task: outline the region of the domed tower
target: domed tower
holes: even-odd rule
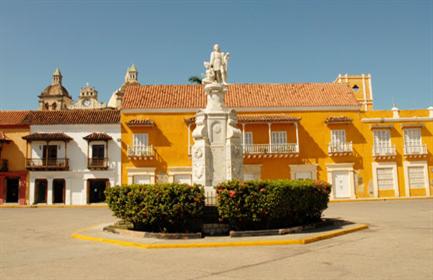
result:
[[[39,96],[39,110],[53,111],[60,110],[66,110],[71,103],[72,99],[67,90],[62,84],[62,79],[63,77],[59,68],[56,68],[52,76],[52,83],[43,90]]]

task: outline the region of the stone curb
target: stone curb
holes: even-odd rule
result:
[[[297,226],[288,228],[261,230],[236,231],[231,230],[229,234],[231,238],[243,237],[265,236],[276,235],[284,235],[292,233],[299,233],[306,230],[314,229],[327,226],[336,226],[344,224],[344,221],[333,220],[325,219],[325,220],[315,223],[301,226]]]
[[[72,234],[71,237],[75,239],[107,244],[126,247],[131,247],[141,249],[166,249],[189,248],[207,248],[230,247],[262,246],[283,245],[303,245],[313,243],[322,240],[328,239],[350,233],[366,229],[368,228],[368,224],[360,224],[356,225],[350,226],[348,228],[335,230],[315,235],[302,239],[276,240],[239,241],[218,242],[174,243],[154,244],[134,242],[90,236],[82,234],[78,232]]]
[[[200,239],[202,238],[202,234],[201,232],[193,233],[165,233],[147,232],[137,231],[125,229],[121,229],[113,226],[107,226],[103,228],[103,231],[130,237],[143,238],[169,239]]]

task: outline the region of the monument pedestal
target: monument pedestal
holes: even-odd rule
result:
[[[192,179],[193,183],[204,185],[207,194],[212,193],[216,185],[224,181],[235,179],[241,180],[243,176],[242,172],[243,168],[243,159],[241,141],[241,131],[236,127],[237,123],[236,111],[226,108],[224,104],[225,95],[228,87],[220,83],[212,83],[205,86],[205,92],[207,96],[207,105],[205,109],[199,111],[196,115],[196,127],[192,134],[195,142],[192,148]]]

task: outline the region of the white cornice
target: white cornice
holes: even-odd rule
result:
[[[313,111],[360,111],[360,105],[354,105],[350,106],[327,106],[305,107],[245,107],[232,108],[239,112],[283,112],[288,111],[292,112]],[[141,108],[139,109],[122,109],[121,113],[125,114],[148,113],[194,113],[199,112],[200,108],[152,108]]]
[[[433,121],[433,117],[404,117],[402,118],[363,118],[360,120],[364,123],[391,123],[408,122],[427,121]]]

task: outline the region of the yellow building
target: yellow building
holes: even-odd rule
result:
[[[431,155],[433,147],[433,109],[400,111],[396,108],[390,111],[373,111],[373,94],[370,75],[350,75],[345,74],[328,83],[267,84],[229,84],[225,105],[238,111],[238,125],[243,134],[244,179],[308,178],[326,180],[333,184],[331,199],[378,197],[430,196],[431,191],[429,178],[433,178],[433,161]],[[122,183],[190,182],[192,173],[190,151],[195,113],[206,105],[206,98],[202,85],[140,85],[127,87],[123,96],[121,117],[122,139]]]
[[[13,203],[26,204],[27,188],[27,174],[25,162],[26,158],[26,142],[21,138],[30,132],[29,125],[24,121],[29,111],[0,111],[0,204],[7,203]]]

